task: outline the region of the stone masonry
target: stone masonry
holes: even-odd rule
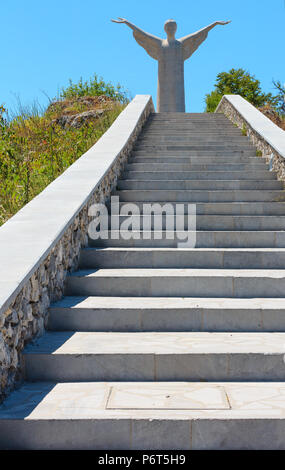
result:
[[[253,144],[270,165],[272,171],[276,172],[278,180],[285,181],[285,161],[283,156],[272,147],[260,134],[254,129],[251,126],[247,121],[229,101],[224,97],[217,108],[216,112],[224,113],[231,121],[241,129],[245,130],[248,137]]]

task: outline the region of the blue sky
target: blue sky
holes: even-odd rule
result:
[[[157,65],[134,40],[130,29],[123,25],[111,23],[109,18],[124,17],[152,34],[164,37],[163,24],[166,19],[173,18],[178,22],[177,38],[197,30],[217,20],[233,20],[230,25],[217,27],[209,33],[207,40],[185,64],[186,111],[203,112],[205,94],[213,89],[217,73],[241,66],[260,79],[264,92],[273,91],[272,78],[285,82],[284,35],[285,13],[285,0],[279,0],[178,0],[120,0],[80,0],[50,0],[46,3],[35,0],[11,0],[1,4],[0,102],[11,108],[15,105],[15,94],[20,96],[22,102],[27,104],[37,98],[42,105],[48,103],[43,91],[52,99],[60,88],[68,83],[68,79],[88,78],[95,72],[108,81],[121,84],[132,94],[151,94],[156,101]]]

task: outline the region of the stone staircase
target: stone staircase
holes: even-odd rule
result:
[[[120,208],[127,202],[135,203],[141,208],[144,203],[175,203],[196,204],[197,223],[196,248],[177,248],[177,239],[154,239],[153,223],[149,239],[114,239],[90,241],[90,246],[82,251],[79,270],[67,277],[65,297],[50,308],[49,332],[25,350],[26,382],[8,398],[0,408],[0,447],[5,448],[46,449],[285,449],[285,203],[283,186],[246,137],[221,114],[161,114],[152,115],[142,133],[114,194],[120,198]]]

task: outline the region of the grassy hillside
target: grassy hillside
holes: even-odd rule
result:
[[[126,93],[122,91],[120,86],[115,87],[111,84],[107,83],[95,76],[86,83],[81,80],[77,83],[70,82],[69,86],[62,90],[57,100],[53,100],[44,112],[33,106],[29,109],[20,107],[19,112],[11,120],[7,115],[7,111],[4,106],[0,106],[0,226],[4,222],[40,192],[94,144],[109,127],[124,108],[127,102]]]

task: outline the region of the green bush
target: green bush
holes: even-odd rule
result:
[[[239,69],[232,69],[228,72],[222,72],[217,75],[214,91],[206,95],[205,99],[206,105],[205,112],[214,112],[223,95],[228,94],[233,94],[240,95],[255,106],[260,107],[269,104],[275,107],[279,100],[270,93],[267,94],[262,92],[259,80],[241,68]]]
[[[206,112],[210,113],[215,112],[216,109],[221,100],[223,95],[222,95],[217,91],[213,90],[210,94],[207,94],[205,99],[206,105]]]
[[[93,77],[86,81],[81,78],[76,84],[70,78],[69,82],[69,86],[62,88],[60,94],[60,98],[69,99],[77,97],[90,96],[96,96],[105,95],[112,99],[116,100],[122,103],[128,102],[127,93],[119,83],[116,87],[110,83],[105,82],[102,77],[98,77],[95,73]]]

